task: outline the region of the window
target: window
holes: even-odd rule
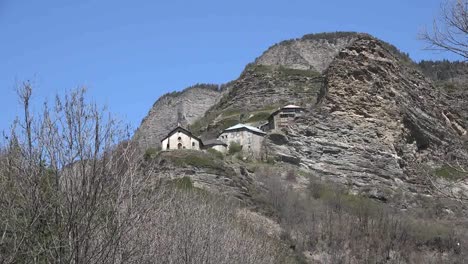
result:
[[[178,137],[178,141],[181,141],[181,137]]]
[[[192,142],[192,147],[195,147],[195,142]]]
[[[170,148],[169,143],[168,143],[166,148],[169,149]]]

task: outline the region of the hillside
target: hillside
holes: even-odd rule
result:
[[[165,96],[156,102],[135,137],[145,144],[143,149],[154,148],[167,131],[180,122],[203,139],[215,138],[225,128],[240,123],[259,125],[267,121],[268,116],[279,107],[288,104],[298,104],[306,109],[305,116],[295,119],[295,124],[282,131],[269,132],[264,141],[261,158],[257,160],[246,157],[239,153],[200,153],[190,151],[159,152],[151,150],[146,170],[152,171],[151,177],[159,177],[172,180],[189,179],[195,187],[213,193],[219,193],[235,199],[248,208],[247,212],[267,219],[252,221],[257,224],[267,221],[284,243],[289,243],[299,258],[309,263],[332,263],[336,261],[379,263],[426,263],[437,258],[440,263],[456,263],[463,258],[453,241],[468,241],[464,235],[468,227],[456,224],[465,220],[468,208],[459,202],[468,198],[468,185],[464,179],[464,169],[468,167],[468,101],[466,97],[466,63],[414,63],[394,46],[367,34],[342,32],[306,35],[302,38],[284,41],[271,47],[252,63],[247,65],[239,78],[223,85],[223,89],[190,89],[172,96]],[[330,233],[323,227],[340,230],[345,233]],[[362,223],[373,231],[357,229]],[[406,240],[400,239],[403,234],[410,234]],[[313,232],[303,226],[315,226]],[[356,239],[367,242],[353,244]],[[346,225],[338,219],[347,218]],[[425,229],[438,230],[428,234]],[[316,215],[312,222],[309,215]]]
[[[25,81],[18,91],[23,111],[13,130],[0,145],[0,223],[0,262],[11,263],[125,263],[287,263],[417,263],[465,263],[468,258],[468,145],[466,97],[456,95],[466,93],[465,64],[429,63],[416,64],[395,47],[367,34],[337,32],[308,35],[274,45],[254,62],[247,65],[239,78],[223,85],[198,84],[182,91],[166,94],[157,100],[131,140],[128,130],[107,113],[85,99],[85,88],[57,97],[54,109],[45,104],[41,112],[30,111],[32,85]],[[240,122],[256,126],[265,123],[273,111],[277,115],[263,132],[253,126],[237,126],[226,131],[206,149],[202,143],[217,136],[223,129]],[[178,124],[188,129],[178,128],[159,149],[160,140]],[[279,108],[287,104],[301,105]]]
[[[434,78],[423,64],[417,65],[395,47],[367,34],[348,32],[338,32],[305,35],[301,38],[275,44],[245,68],[239,78],[223,86],[223,90],[193,88],[172,96],[165,96],[157,101],[134,136],[147,147],[155,147],[166,133],[179,122],[203,138],[213,138],[224,129],[240,122],[256,125],[266,121],[267,116],[280,106],[291,103],[301,105],[310,112],[289,131],[290,144],[278,146],[267,142],[265,152],[279,160],[289,156],[298,165],[318,175],[332,176],[330,180],[353,183],[358,191],[373,189],[381,193],[387,188],[389,195],[401,186],[427,193],[428,183],[418,169],[428,163],[432,172],[443,166],[446,161],[466,162],[465,152],[457,148],[466,144],[466,110],[454,104],[451,96],[438,91],[431,82],[419,69]],[[456,67],[457,76],[464,76],[463,64]],[[462,101],[459,105],[466,106]]]

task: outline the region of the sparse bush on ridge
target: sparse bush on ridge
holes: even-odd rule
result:
[[[208,152],[217,158],[222,160],[224,157],[223,153],[222,153],[219,151],[215,149],[211,148],[210,148],[206,151]]]
[[[386,205],[365,197],[348,194],[343,188],[311,178],[308,190],[305,195],[301,195],[292,189],[286,181],[281,181],[278,172],[273,169],[256,170],[257,179],[262,183],[256,198],[279,222],[298,252],[308,251],[323,256],[322,261],[328,263],[433,263],[462,263],[468,257],[466,252],[468,240],[465,228],[451,225],[434,219],[423,219],[410,215],[402,213]]]

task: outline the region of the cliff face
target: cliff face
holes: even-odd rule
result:
[[[437,168],[447,161],[466,161],[467,123],[466,99],[457,106],[450,95],[436,88],[408,57],[389,44],[365,34],[347,33],[332,33],[311,35],[274,45],[253,63],[248,66],[237,80],[230,82],[221,93],[218,89],[192,88],[174,96],[165,96],[158,100],[134,136],[145,148],[158,146],[161,139],[177,122],[189,126],[194,133],[205,138],[212,138],[225,128],[238,123],[263,122],[276,107],[292,103],[304,106],[308,111],[304,118],[297,120],[297,125],[285,131],[285,139],[279,144],[273,140],[266,140],[265,150],[267,155],[307,170],[318,176],[352,186],[358,192],[365,190],[380,199],[387,199],[388,195],[402,189],[417,193],[429,193],[428,176],[420,171],[421,167]],[[194,176],[201,182],[203,177]]]
[[[452,110],[445,95],[438,92],[421,72],[402,64],[385,46],[381,41],[368,36],[362,36],[341,51],[325,72],[326,83],[316,106],[304,119],[298,121],[298,125],[290,130],[288,136],[288,145],[278,146],[269,141],[272,153],[292,158],[318,175],[353,186],[358,189],[366,189],[378,194],[379,198],[386,199],[384,191],[388,194],[400,188],[410,189],[419,193],[427,192],[425,183],[427,179],[416,173],[417,167],[421,164],[440,166],[439,162],[447,152],[465,158],[463,152],[451,151],[451,148],[462,144],[462,138],[465,131],[462,125],[462,117]]]
[[[307,70],[311,69],[321,73],[327,68],[339,51],[348,45],[357,38],[360,34],[349,32],[338,32],[336,33],[330,33],[306,35],[300,39],[285,41],[273,46],[266,51],[263,55],[256,59],[255,63],[258,65],[263,65],[276,66],[280,65],[289,68]]]
[[[180,92],[165,95],[158,99],[150,110],[148,114],[144,119],[134,136],[134,140],[137,141],[142,150],[159,147],[161,139],[179,123],[183,126],[187,126],[203,116],[208,109],[219,101],[223,94],[219,89],[217,85],[197,85]]]

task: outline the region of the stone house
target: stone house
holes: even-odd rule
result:
[[[178,125],[176,128],[169,132],[167,136],[161,140],[161,144],[162,150],[190,149],[195,150],[200,150],[203,145],[201,139],[195,136],[189,131],[185,129]]]
[[[264,138],[266,133],[258,128],[243,124],[238,124],[224,130],[218,137],[219,140],[229,145],[234,142],[242,146],[242,152],[249,155],[255,156],[259,156]]]
[[[293,105],[288,105],[279,109],[270,115],[269,120],[268,118],[269,123],[269,127],[268,125],[269,130],[279,130],[283,128],[285,128],[295,123],[295,118],[298,117],[302,116],[304,113],[305,109],[299,106]]]

